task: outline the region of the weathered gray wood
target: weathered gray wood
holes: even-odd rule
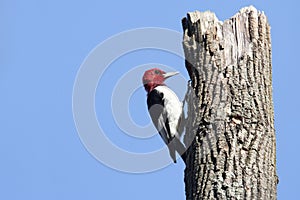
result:
[[[278,179],[276,173],[276,155],[274,121],[272,93],[272,73],[270,28],[265,14],[251,6],[242,9],[230,19],[223,22],[219,21],[213,12],[190,12],[183,20],[184,37],[183,44],[186,60],[186,67],[189,73],[191,80],[190,92],[188,96],[188,118],[184,140],[185,144],[190,147],[187,152],[187,160],[185,172],[186,194],[187,199],[276,199],[276,194]]]

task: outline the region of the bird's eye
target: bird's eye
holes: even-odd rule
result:
[[[160,71],[158,70],[153,71],[156,73],[154,74],[160,74]]]

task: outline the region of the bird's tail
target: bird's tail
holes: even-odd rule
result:
[[[170,156],[174,162],[175,164],[176,162],[176,150],[180,156],[181,154],[181,157],[185,163],[186,161],[186,155],[185,153],[186,149],[185,147],[180,140],[176,137],[175,136],[171,142],[168,146],[169,146],[169,150]]]
[[[171,157],[174,163],[176,163],[176,155],[175,146],[173,142],[170,142],[172,143],[168,143],[170,144],[168,145],[170,157]]]

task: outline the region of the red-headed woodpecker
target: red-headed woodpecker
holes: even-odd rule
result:
[[[157,68],[152,69],[148,70],[144,73],[142,81],[143,81],[144,87],[147,92],[147,102],[148,110],[150,114],[152,121],[166,145],[168,145],[170,155],[175,164],[176,162],[176,151],[180,154],[185,163],[185,154],[186,147],[180,142],[180,136],[183,130],[182,121],[184,120],[182,104],[179,100],[176,94],[169,88],[165,85],[164,81],[168,78],[179,73],[177,72],[169,72],[167,73]]]

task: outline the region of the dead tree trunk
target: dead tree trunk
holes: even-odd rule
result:
[[[232,18],[221,23],[212,12],[190,12],[183,20],[184,37],[183,44],[186,60],[186,65],[191,81],[190,92],[188,96],[188,118],[184,142],[188,147],[185,173],[186,199],[276,199],[276,194],[278,179],[276,173],[276,154],[273,105],[272,94],[272,73],[270,28],[266,16],[251,6],[242,9]]]

